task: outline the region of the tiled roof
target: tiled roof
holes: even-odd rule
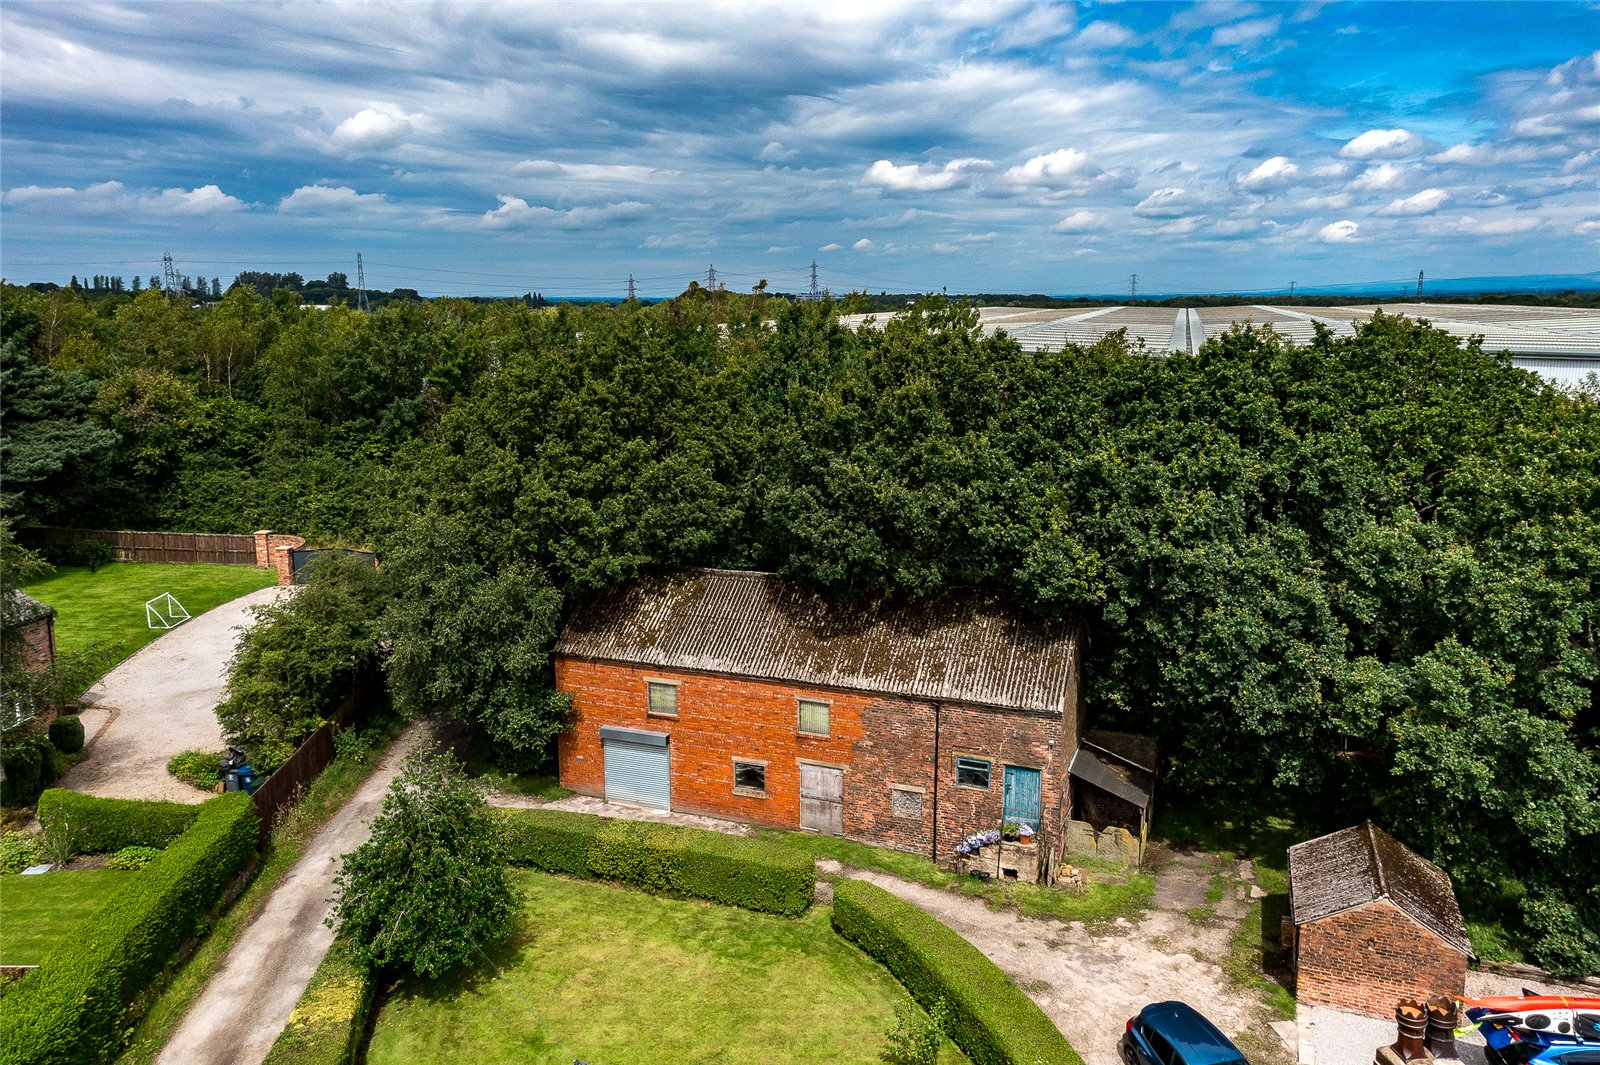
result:
[[[579,605],[554,649],[558,654],[651,666],[688,669],[845,689],[1053,713],[1064,709],[1077,646],[1072,626],[1022,619],[993,600],[968,596],[907,605],[880,602],[844,603],[770,573],[703,569],[638,578]]]

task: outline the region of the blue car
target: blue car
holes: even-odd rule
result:
[[[1187,1004],[1175,1000],[1149,1004],[1128,1021],[1119,1048],[1124,1065],[1249,1065],[1237,1047],[1210,1021]]]

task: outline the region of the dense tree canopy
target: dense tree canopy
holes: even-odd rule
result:
[[[28,519],[70,512],[78,522],[237,531],[272,525],[328,542],[371,543],[384,555],[391,682],[403,706],[451,712],[488,727],[514,759],[531,757],[560,725],[563,707],[550,691],[548,649],[573,598],[651,567],[696,564],[769,567],[848,596],[932,597],[954,589],[983,588],[1043,617],[1086,619],[1091,720],[1160,737],[1169,781],[1227,805],[1274,795],[1330,829],[1369,815],[1450,869],[1470,910],[1521,912],[1534,954],[1564,969],[1600,968],[1600,396],[1555,390],[1497,357],[1408,319],[1379,316],[1350,336],[1296,348],[1269,331],[1242,329],[1211,338],[1199,354],[1150,359],[1114,336],[1091,348],[1035,354],[979,329],[972,310],[934,298],[875,328],[843,329],[830,306],[697,290],[667,305],[576,308],[454,302],[318,312],[237,288],[214,307],[153,306],[159,295],[75,307],[73,294],[5,291],[6,315],[38,326],[7,337],[7,372],[49,383],[76,405],[78,478],[31,481],[15,504]]]

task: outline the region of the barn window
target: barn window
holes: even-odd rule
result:
[[[957,759],[956,772],[956,785],[987,790],[990,786],[990,775],[991,767],[989,761],[972,758],[961,757]]]
[[[734,789],[736,793],[752,795],[766,796],[765,777],[766,763],[735,760],[733,764],[734,768]]]
[[[830,704],[824,701],[801,699],[797,702],[799,706],[799,719],[798,728],[800,732],[824,736],[830,734]]]
[[[648,695],[648,714],[660,716],[676,716],[678,712],[678,692],[677,685],[673,683],[652,681],[647,683]]]
[[[921,789],[914,789],[901,786],[891,785],[891,814],[896,817],[918,819],[922,818],[923,806],[923,793]]]

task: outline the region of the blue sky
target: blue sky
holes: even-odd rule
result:
[[[166,250],[184,273],[230,278],[244,268],[351,273],[362,251],[369,285],[434,293],[620,295],[631,272],[645,295],[674,295],[713,262],[728,287],[805,288],[812,259],[830,289],[1114,292],[1137,272],[1141,291],[1227,291],[1437,277],[1600,271],[1600,3],[1118,4],[938,3],[456,4],[6,3],[0,9],[0,270],[12,281],[158,273]]]

